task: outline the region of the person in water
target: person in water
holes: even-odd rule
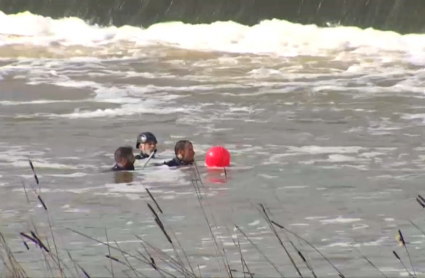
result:
[[[157,143],[157,140],[155,136],[150,132],[143,132],[138,135],[136,143],[136,148],[140,150],[140,154],[136,155],[134,159],[141,160],[147,158],[153,153],[152,158],[154,158],[157,151],[156,147]]]
[[[122,146],[117,149],[114,154],[115,164],[111,169],[111,170],[116,172],[119,171],[131,171],[135,170],[134,166],[135,158],[133,152],[133,150],[131,146]]]
[[[175,158],[169,161],[166,161],[162,164],[157,164],[158,166],[161,165],[166,165],[170,167],[181,166],[192,165],[194,162],[194,157],[195,153],[193,148],[193,144],[189,141],[185,140],[180,140],[182,141],[178,141],[175,145]]]

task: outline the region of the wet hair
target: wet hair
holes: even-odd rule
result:
[[[121,146],[123,147],[120,147],[115,151],[114,156],[115,162],[117,163],[122,159],[130,159],[133,154],[133,150],[131,146]]]
[[[177,156],[179,152],[180,151],[185,150],[186,146],[188,146],[188,144],[193,144],[190,141],[186,140],[182,140],[178,141],[175,145],[175,149],[174,147],[175,153],[176,157]]]

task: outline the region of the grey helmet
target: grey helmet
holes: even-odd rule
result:
[[[140,144],[143,143],[152,142],[156,144],[157,142],[157,140],[155,136],[150,132],[143,132],[138,135],[136,143],[136,148],[138,149]]]

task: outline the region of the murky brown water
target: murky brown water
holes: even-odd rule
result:
[[[137,133],[150,130],[159,138],[160,161],[171,158],[175,141],[185,138],[194,142],[199,168],[208,198],[202,200],[211,221],[213,214],[219,228],[214,230],[224,244],[231,268],[242,271],[238,249],[232,244],[233,226],[238,225],[287,278],[297,274],[255,206],[261,203],[270,208],[273,219],[307,239],[324,253],[346,276],[367,277],[380,275],[352,248],[356,247],[389,276],[404,275],[403,266],[393,257],[392,250],[398,251],[410,270],[410,264],[403,248],[397,246],[395,235],[399,228],[404,232],[417,272],[421,271],[422,235],[408,221],[412,220],[422,228],[422,210],[415,200],[417,194],[422,194],[425,150],[423,142],[425,110],[424,90],[425,74],[422,68],[403,59],[403,54],[389,51],[371,54],[337,49],[325,55],[286,57],[282,56],[193,51],[164,47],[129,47],[122,43],[108,49],[123,47],[122,53],[109,54],[102,48],[96,48],[99,53],[82,46],[51,46],[38,49],[12,46],[0,47],[0,57],[4,57],[0,69],[0,195],[1,229],[20,258],[35,276],[50,273],[36,260],[42,260],[41,252],[32,246],[27,252],[17,234],[29,231],[30,215],[41,232],[50,238],[46,215],[31,192],[28,205],[21,182],[35,183],[27,160],[32,159],[40,179],[42,196],[48,206],[56,241],[61,250],[67,250],[94,277],[110,275],[104,267],[110,265],[107,248],[67,230],[71,228],[104,241],[107,228],[109,240],[116,240],[121,248],[135,255],[136,248],[143,249],[134,234],[172,254],[171,248],[156,225],[146,204],[151,202],[143,187],[149,187],[164,212],[161,218],[172,233],[176,235],[194,266],[199,265],[202,276],[225,275],[225,268],[217,266],[214,248],[192,182],[194,169],[174,170],[158,167],[138,168],[131,176],[119,177],[100,172],[113,164],[112,154],[119,145],[134,145]],[[223,173],[207,171],[203,165],[204,155],[209,146],[225,145],[231,153],[233,166],[228,171],[228,180],[224,180]],[[256,277],[276,277],[277,273],[255,248],[239,233],[244,258]],[[336,272],[326,261],[304,243],[291,236],[293,241],[309,259],[318,276],[336,276]],[[159,275],[147,266],[131,260],[135,267],[151,276]],[[282,233],[282,238],[298,264],[303,265]],[[308,277],[309,270],[303,266],[302,271]]]

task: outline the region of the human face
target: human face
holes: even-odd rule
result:
[[[123,158],[121,159],[119,164],[123,167],[127,167],[134,164],[135,160],[134,154],[132,154],[127,158]]]
[[[192,163],[194,160],[195,152],[191,143],[188,143],[186,147],[183,154],[183,161],[190,163]]]
[[[154,150],[155,152],[156,147],[156,143],[152,142],[145,142],[147,143],[143,143],[139,145],[139,149],[142,150],[140,151],[148,155],[150,155]]]
[[[133,153],[132,153],[129,158],[128,164],[129,163],[130,164],[134,164],[135,162],[135,157]]]

